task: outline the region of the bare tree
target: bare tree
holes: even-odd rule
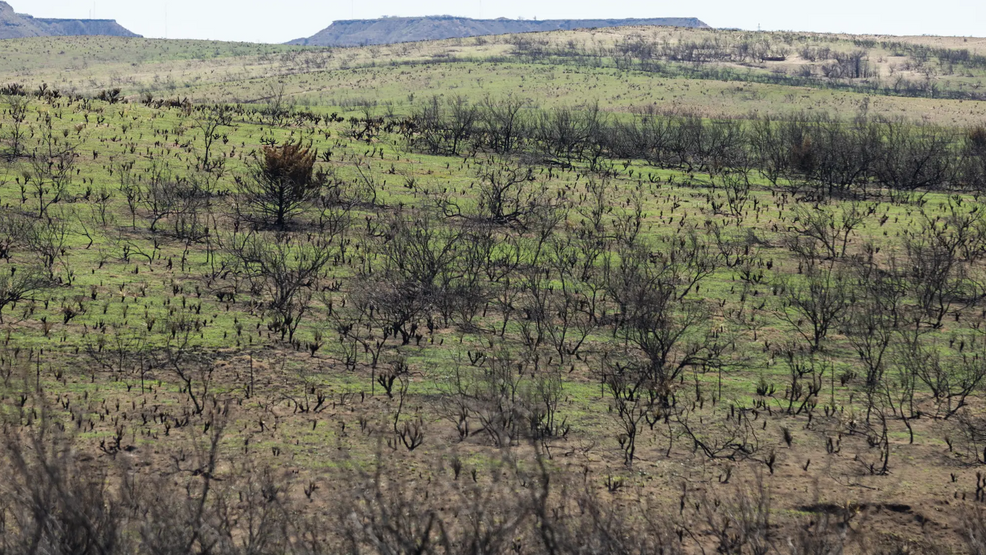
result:
[[[128,202],[132,206],[142,205],[145,210],[151,233],[161,231],[160,224],[169,224],[165,231],[180,239],[192,241],[201,240],[205,235],[205,226],[202,220],[201,210],[208,205],[211,195],[202,182],[194,176],[182,177],[174,177],[167,166],[153,166],[150,171],[146,187],[142,189],[138,184],[132,182],[122,187]]]
[[[935,190],[951,182],[954,174],[954,157],[950,152],[953,147],[953,140],[945,130],[924,125],[917,126],[900,121],[886,123],[884,134],[884,143],[879,157],[875,163],[874,174],[878,181],[888,187],[899,190]]]
[[[3,323],[2,313],[5,308],[23,300],[30,300],[38,292],[44,289],[49,283],[41,269],[27,267],[19,269],[15,266],[10,266],[8,271],[0,272],[0,323]]]
[[[866,368],[866,387],[870,394],[879,391],[890,353],[902,317],[903,305],[907,289],[903,274],[892,259],[887,270],[878,267],[873,261],[859,261],[854,267],[853,281],[855,285],[852,289],[856,291],[855,300],[844,313],[841,328],[848,341]]]
[[[799,204],[795,206],[792,229],[796,234],[791,243],[791,249],[802,256],[821,250],[829,258],[833,259],[845,257],[847,248],[854,232],[865,220],[865,208],[857,202],[841,203],[836,207],[819,206],[807,207]]]
[[[27,118],[29,103],[28,97],[19,95],[8,95],[4,97],[4,103],[6,106],[6,112],[9,116],[10,122],[6,128],[8,130],[3,137],[4,141],[7,145],[7,150],[5,153],[7,160],[14,160],[23,154],[24,146],[24,142],[27,135],[27,130],[25,126],[25,122]]]
[[[923,221],[918,229],[908,230],[903,240],[910,271],[908,275],[913,295],[916,299],[918,313],[914,319],[916,324],[925,323],[936,329],[941,328],[944,317],[959,308],[972,305],[983,295],[981,288],[974,276],[975,262],[986,254],[986,221],[978,207],[964,208],[960,199],[952,198],[944,209],[947,214],[943,217],[922,212]]]
[[[607,257],[605,264],[607,291],[620,309],[616,331],[627,342],[637,347],[648,360],[649,376],[664,405],[668,404],[672,395],[671,386],[686,368],[701,364],[705,345],[696,333],[708,319],[707,307],[700,301],[687,298],[688,294],[718,267],[715,255],[693,235],[675,239],[670,252],[652,255],[640,249],[625,249],[616,257]]]
[[[206,431],[192,444],[162,457],[165,462],[161,472],[150,476],[137,471],[143,463],[131,466],[92,457],[80,449],[78,439],[68,434],[43,401],[31,400],[42,407],[33,409],[32,426],[12,426],[9,417],[4,420],[0,466],[5,476],[3,528],[0,532],[0,543],[5,551],[20,553],[70,553],[82,555],[113,555],[127,553],[174,555],[189,553],[319,553],[306,543],[315,540],[302,531],[305,525],[288,500],[286,486],[276,472],[251,462],[226,461],[223,441],[228,405],[204,415],[201,421]]]
[[[23,220],[23,229],[25,246],[36,255],[41,265],[48,273],[49,279],[54,279],[57,264],[65,259],[68,234],[68,224],[62,219],[47,219],[43,220]]]
[[[757,167],[758,172],[773,185],[777,185],[779,180],[786,175],[790,167],[790,159],[782,133],[782,125],[768,117],[754,119],[749,137],[750,144]]]
[[[290,114],[292,108],[291,101],[286,94],[286,84],[281,80],[269,83],[265,88],[264,106],[260,113],[264,122],[274,126],[280,126]]]
[[[428,99],[424,105],[413,114],[415,129],[414,143],[424,148],[426,152],[433,154],[442,154],[450,156],[459,156],[463,147],[474,135],[479,114],[479,109],[462,96],[456,95],[443,102],[437,95]]]
[[[603,381],[612,399],[612,404],[620,424],[620,432],[617,438],[624,455],[624,464],[631,468],[635,457],[638,436],[645,424],[652,427],[667,415],[662,407],[667,396],[667,384],[655,380],[649,368],[645,365],[608,361],[605,367]]]
[[[85,464],[62,427],[57,424],[51,409],[42,406],[37,423],[20,433],[6,420],[3,432],[3,456],[0,460],[6,479],[4,495],[5,517],[0,542],[4,549],[25,553],[78,553],[84,555],[98,555],[119,553],[135,547],[125,537],[124,493],[108,486],[111,465],[104,464]]]
[[[199,318],[191,307],[185,307],[170,314],[165,326],[166,344],[161,354],[163,358],[158,363],[174,374],[181,383],[181,390],[193,404],[194,414],[202,414],[211,398],[212,384],[214,366],[211,360],[198,356],[192,338],[201,331],[205,324],[204,320]]]
[[[964,338],[960,341],[969,344],[970,353],[950,356],[944,354],[942,346],[933,341],[918,339],[910,345],[910,353],[901,360],[909,366],[908,370],[930,390],[936,410],[935,416],[948,419],[966,406],[968,397],[978,391],[986,375],[986,355],[982,349],[974,350],[976,338]]]
[[[711,500],[707,498],[701,503],[703,517],[710,535],[718,542],[716,549],[718,553],[750,553],[756,555],[765,555],[774,551],[775,545],[770,519],[771,513],[771,493],[762,475],[758,474],[753,488],[745,488],[738,486],[735,494],[724,500]]]
[[[598,145],[602,128],[608,123],[597,102],[588,106],[579,108],[561,107],[548,111],[539,111],[534,122],[534,135],[549,155],[563,158],[566,164],[585,158],[590,159],[590,164],[595,165],[595,160],[601,152],[592,152],[593,146]]]
[[[195,122],[202,135],[202,143],[203,149],[198,166],[201,171],[208,173],[214,173],[221,176],[225,167],[225,156],[221,154],[216,155],[213,149],[216,142],[224,139],[223,135],[219,132],[221,128],[229,126],[232,121],[232,114],[229,107],[220,105],[200,107]]]
[[[976,191],[983,191],[986,187],[986,126],[980,125],[969,130],[965,136],[959,172],[961,181]]]
[[[526,433],[537,430],[525,430],[523,424],[529,422],[527,411],[529,407],[524,396],[526,377],[532,373],[531,361],[529,357],[513,355],[503,344],[498,344],[488,351],[470,352],[468,365],[456,361],[451,372],[441,386],[446,398],[443,402],[443,414],[456,425],[462,439],[473,433],[483,433],[494,446],[506,447]],[[470,430],[469,421],[478,422],[478,429]]]
[[[238,264],[239,271],[252,282],[253,290],[264,295],[263,305],[270,318],[269,324],[272,331],[279,333],[281,338],[292,340],[300,322],[310,307],[312,292],[316,290],[323,271],[335,252],[331,237],[321,238],[317,237],[309,241],[297,241],[286,235],[273,235],[261,233],[252,233],[245,235],[234,235],[227,246],[229,253]]]
[[[783,304],[778,313],[781,319],[791,325],[811,346],[813,352],[821,350],[822,344],[829,331],[838,324],[839,319],[851,303],[850,289],[844,271],[840,268],[829,265],[806,263],[802,278],[786,278],[781,282],[784,292]]]
[[[471,217],[497,225],[524,228],[542,212],[551,208],[543,182],[539,183],[532,167],[516,167],[504,159],[490,158],[477,171],[479,182],[478,204],[474,212],[463,211],[458,202],[451,199],[447,193],[439,199],[439,204],[446,216]]]
[[[589,272],[582,264],[592,264],[579,256],[580,252],[567,241],[556,237],[550,245],[546,267],[532,266],[522,270],[522,285],[523,296],[519,305],[525,317],[521,324],[522,335],[528,348],[536,348],[545,340],[557,351],[560,361],[576,356],[598,324],[596,308],[601,301],[602,292],[592,283],[579,279],[576,274]]]
[[[75,145],[68,142],[67,136],[60,139],[55,132],[51,114],[45,114],[40,127],[39,146],[32,153],[30,177],[29,181],[33,188],[34,194],[38,201],[38,217],[45,217],[50,206],[63,200],[71,183],[76,158]]]
[[[488,96],[484,101],[483,105],[484,109],[480,112],[479,124],[484,136],[483,140],[490,149],[499,154],[506,154],[513,151],[524,134],[525,122],[522,113],[523,108],[527,105],[527,101],[511,96],[498,100]]]
[[[480,268],[484,261],[477,258],[472,239],[464,230],[448,226],[426,213],[413,217],[402,214],[392,218],[380,248],[384,264],[382,278],[367,274],[362,277],[364,281],[379,284],[374,294],[370,288],[363,291],[375,297],[380,317],[391,322],[386,325],[394,336],[400,335],[403,344],[407,344],[416,333],[421,317],[430,317],[434,310],[440,311],[447,325],[461,304],[480,294],[478,280]]]

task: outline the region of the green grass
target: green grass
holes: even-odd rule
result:
[[[56,138],[74,145],[76,169],[65,196],[49,213],[69,227],[63,251],[53,270],[59,281],[35,297],[4,309],[0,370],[9,371],[0,393],[15,404],[24,379],[39,379],[63,422],[74,409],[92,426],[78,434],[91,448],[123,425],[141,450],[160,452],[202,439],[203,417],[191,415],[187,396],[165,356],[174,341],[167,323],[185,315],[201,325],[190,337],[191,353],[202,357],[212,392],[233,405],[226,450],[232,459],[248,451],[257,461],[304,473],[332,472],[351,464],[369,470],[387,436],[398,404],[370,379],[397,357],[405,358],[412,371],[403,422],[421,416],[428,431],[422,451],[409,454],[406,466],[430,476],[438,473],[418,453],[447,457],[458,448],[467,467],[494,468],[497,457],[480,432],[459,444],[453,426],[436,408],[454,366],[481,377],[483,365],[470,365],[467,354],[501,347],[518,357],[522,352],[523,310],[514,310],[502,339],[495,337],[503,319],[495,301],[470,326],[443,325],[405,346],[388,336],[379,368],[371,370],[367,353],[357,351],[355,369],[347,368],[339,323],[328,314],[328,300],[342,316],[361,271],[381,272],[388,218],[436,209],[435,194],[444,190],[468,214],[477,209],[477,160],[424,155],[414,151],[399,136],[385,133],[365,142],[351,139],[349,123],[288,123],[275,127],[248,113],[237,113],[214,147],[227,163],[206,208],[209,241],[186,241],[173,236],[167,219],[152,233],[146,206],[139,209],[134,224],[121,188],[120,166],[133,163],[133,177],[144,186],[153,167],[168,164],[176,177],[205,177],[194,167],[203,147],[198,113],[143,105],[32,99],[26,124],[36,132],[26,145],[33,150],[42,116],[51,115]],[[316,51],[285,47],[179,41],[37,39],[0,43],[0,82],[45,83],[65,91],[94,92],[110,86],[122,74],[125,93],[257,104],[283,84],[286,96],[318,114],[339,112],[345,116],[407,114],[434,93],[463,96],[480,103],[484,97],[520,96],[545,107],[598,103],[618,118],[653,105],[658,111],[691,110],[710,117],[816,110],[847,117],[859,113],[865,95],[833,89],[791,89],[776,85],[662,77],[634,70],[490,60],[510,53],[507,39]],[[707,316],[685,340],[705,340],[707,333],[734,333],[738,342],[720,372],[690,366],[676,385],[681,406],[701,405],[698,418],[722,419],[732,406],[747,408],[766,401],[776,418],[763,428],[764,445],[779,446],[779,425],[796,430],[798,448],[821,451],[827,437],[844,431],[840,419],[866,411],[861,378],[834,387],[838,418],[820,416],[833,399],[827,373],[813,420],[782,414],[790,371],[778,348],[797,337],[794,327],[782,318],[781,279],[800,280],[797,260],[785,245],[797,202],[756,175],[741,218],[714,212],[710,176],[631,161],[613,161],[604,227],[611,233],[639,195],[644,211],[642,238],[651,252],[660,252],[684,232],[693,231],[706,243],[713,222],[734,240],[753,232],[760,241],[754,262],[763,266],[763,281],[745,286],[740,269],[720,267],[689,298],[706,304]],[[235,271],[213,273],[229,256],[220,246],[233,235],[235,205],[266,139],[310,141],[347,187],[367,175],[378,187],[378,205],[354,203],[345,256],[329,265],[292,345],[268,328],[264,295]],[[637,474],[623,470],[610,392],[601,386],[605,353],[637,359],[641,353],[606,324],[592,331],[578,356],[560,363],[547,343],[538,350],[545,367],[554,367],[564,378],[558,416],[572,426],[568,438],[548,440],[564,464],[585,464],[598,488],[605,474],[623,475],[642,488],[692,472],[711,482],[722,461],[697,463],[688,439],[676,435],[673,458],[664,459],[663,423],[642,432]],[[918,206],[874,197],[874,209],[851,236],[849,253],[860,254],[866,241],[901,257],[900,238],[922,222]],[[869,114],[899,115],[958,126],[982,119],[984,103],[880,96],[868,101]],[[588,169],[536,166],[549,198],[569,204],[556,235],[570,238],[585,220]],[[21,183],[31,161],[26,156],[0,165],[0,207],[43,223],[28,186],[22,202]],[[943,449],[936,427],[918,421],[915,458],[903,425],[892,423],[893,463],[918,467]],[[860,364],[840,330],[832,329],[819,355],[837,375]],[[977,326],[977,315],[970,312],[927,334],[944,344]],[[35,256],[25,245],[15,244],[0,271],[31,265]],[[525,260],[533,257],[534,231],[503,228],[497,233],[519,240]],[[308,206],[290,236],[293,241],[310,241],[315,208]],[[299,411],[299,400],[323,394],[327,400],[319,413]],[[949,195],[933,192],[924,198],[928,213],[941,213]],[[468,60],[412,65],[448,51]],[[761,378],[777,387],[772,398],[758,398],[755,387]],[[103,222],[95,196],[103,188],[110,193]],[[321,332],[324,343],[312,357],[305,345]],[[473,226],[469,218],[452,218],[435,225]],[[846,443],[865,445],[865,433],[846,433]],[[122,370],[110,364],[119,349],[126,356]],[[132,334],[146,340],[142,353],[134,353]],[[84,309],[65,323],[63,307]],[[521,374],[522,388],[532,388],[532,377]],[[552,275],[546,282],[558,291],[562,282]],[[941,347],[943,355],[958,357],[957,349]],[[227,291],[237,291],[236,300],[218,298]],[[609,34],[594,40],[615,42],[620,36]],[[4,114],[1,139],[12,124]],[[571,32],[548,40],[569,40]]]
[[[516,56],[517,37],[505,36],[487,40],[468,39],[358,48],[323,49],[201,41],[71,37],[13,40],[0,45],[0,82],[19,82],[32,87],[56,83],[63,92],[91,93],[120,86],[131,98],[145,91],[158,97],[188,97],[194,100],[242,103],[261,102],[282,87],[288,99],[304,107],[340,109],[369,103],[401,114],[428,96],[427,90],[473,98],[511,94],[548,106],[598,102],[606,111],[625,112],[654,109],[691,111],[710,116],[742,117],[752,113],[781,115],[799,111],[822,112],[841,117],[854,117],[865,105],[869,114],[891,118],[920,119],[946,125],[966,125],[986,119],[981,103],[933,98],[911,98],[820,87],[755,83],[778,71],[796,75],[800,66],[820,67],[823,62],[807,62],[796,55],[805,46],[823,46],[839,53],[864,48],[881,82],[890,83],[900,77],[920,82],[920,67],[933,78],[938,92],[972,93],[981,90],[986,73],[978,67],[935,67],[939,60],[896,56],[879,42],[871,46],[848,36],[769,33],[762,35],[790,60],[786,62],[705,63],[701,67],[717,71],[699,79],[688,76],[686,63],[664,62],[659,73],[622,68],[610,57],[593,57],[626,41],[644,40],[657,44],[700,43],[714,35],[727,44],[761,40],[743,32],[627,28],[604,32],[578,31],[523,36],[547,49],[562,52],[572,44],[581,55],[572,58]],[[956,49],[971,48],[962,42],[942,43],[928,37],[926,45]]]

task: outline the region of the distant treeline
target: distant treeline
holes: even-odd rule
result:
[[[772,183],[811,187],[824,194],[859,191],[874,186],[895,190],[986,189],[986,125],[964,130],[862,116],[847,121],[806,113],[782,120],[759,118],[750,120],[708,119],[692,114],[645,113],[623,118],[604,112],[597,106],[544,109],[529,107],[525,100],[510,97],[473,103],[459,97],[444,99],[433,97],[414,110],[408,138],[416,149],[435,155],[465,156],[481,151],[509,154],[533,153],[566,164],[582,163],[594,168],[613,159],[641,159],[656,167],[712,173],[728,170],[757,171]]]
[[[858,46],[871,48],[878,44],[881,48],[892,51],[895,56],[905,55],[910,56],[921,62],[936,59],[940,65],[959,65],[971,68],[986,69],[986,56],[973,53],[966,49],[953,49],[941,47],[935,47],[919,44],[915,44],[898,41],[882,41],[878,43],[874,41],[857,39],[854,43]]]
[[[573,41],[558,46],[535,36],[519,36],[511,39],[514,59],[537,63],[572,63],[592,67],[614,67],[624,70],[637,70],[666,76],[825,88],[891,96],[922,97],[953,99],[986,100],[986,93],[968,90],[942,89],[930,75],[934,73],[953,74],[956,69],[979,70],[986,68],[986,56],[975,54],[966,49],[937,48],[900,42],[854,41],[855,50],[843,51],[827,46],[800,45],[796,52],[804,61],[811,62],[789,70],[776,69],[772,71],[712,66],[708,64],[759,64],[772,61],[785,61],[795,50],[784,41],[772,36],[758,33],[745,35],[737,39],[724,35],[689,41],[650,40],[640,36],[628,36],[612,47],[586,46]],[[896,55],[912,57],[900,68],[927,75],[925,79],[908,78],[901,72],[884,79],[872,67],[867,49],[878,48],[889,50]],[[930,61],[937,61],[937,68],[926,67]]]

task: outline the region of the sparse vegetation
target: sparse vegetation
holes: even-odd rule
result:
[[[338,50],[160,41],[114,51],[112,40],[36,39],[0,43],[0,79],[17,67],[26,85],[5,85],[0,136],[0,475],[0,551],[14,553],[907,553],[982,553],[986,481],[984,304],[986,144],[980,94],[968,84],[982,70],[979,52],[847,37],[632,28],[599,36],[578,32]],[[952,67],[956,78],[940,80],[935,108],[905,86],[887,90],[890,51],[897,62]],[[53,80],[78,52],[89,55],[89,83]],[[117,92],[103,81],[121,67],[133,67]],[[26,53],[38,46],[54,51],[44,67]],[[772,75],[768,69],[796,56],[805,62]],[[684,106],[662,95],[688,87]],[[929,121],[895,117],[900,106]],[[456,82],[452,98],[431,93]],[[791,110],[774,108],[789,93]]]

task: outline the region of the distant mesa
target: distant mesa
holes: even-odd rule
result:
[[[46,36],[65,36],[98,35],[125,37],[141,37],[118,24],[115,20],[101,19],[60,19],[36,18],[29,15],[16,13],[12,7],[4,1],[0,1],[0,39]]]
[[[309,38],[296,39],[287,44],[315,46],[355,46],[470,37],[474,36],[623,26],[652,25],[697,28],[708,28],[706,24],[695,18],[679,18],[552,20],[475,19],[447,16],[427,16],[423,17],[387,17],[379,19],[334,21],[330,26]]]

